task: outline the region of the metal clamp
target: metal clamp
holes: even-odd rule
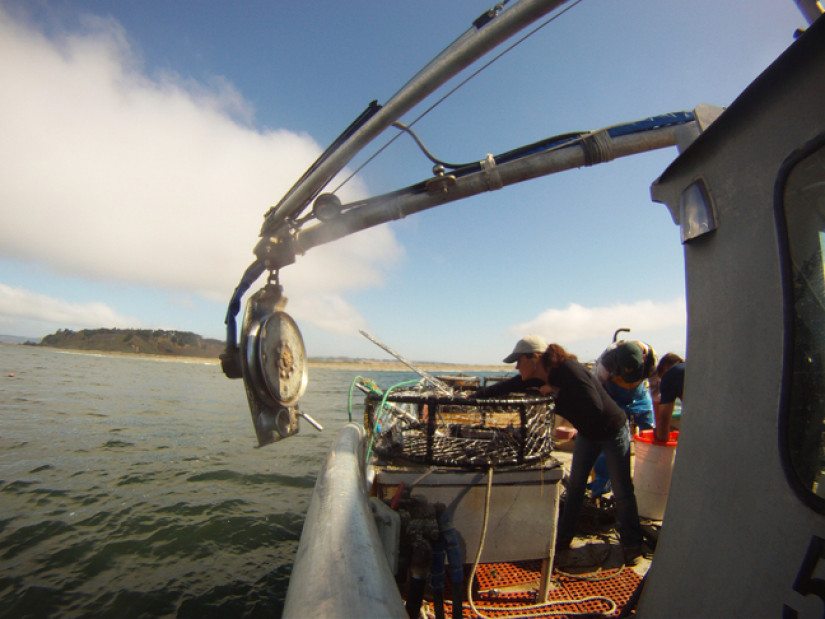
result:
[[[489,190],[497,190],[503,188],[503,182],[500,175],[494,158],[492,154],[487,154],[486,159],[479,161],[481,169],[484,175],[485,181]]]

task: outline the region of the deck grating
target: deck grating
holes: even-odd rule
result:
[[[552,612],[554,617],[565,617],[591,613],[611,617],[618,616],[642,580],[633,569],[621,568],[574,576],[554,571],[548,604],[555,602],[577,602],[558,606],[548,606],[546,610]],[[535,616],[542,616],[542,608],[528,610],[522,607],[534,604],[534,590],[509,593],[498,592],[501,588],[531,585],[533,589],[537,588],[541,572],[541,561],[522,561],[524,562],[484,564],[479,565],[476,573],[477,591],[473,600],[477,609],[486,617],[505,617],[535,613]],[[462,617],[478,617],[465,601]],[[445,596],[445,616],[450,617],[452,612],[448,592]],[[605,599],[584,599],[598,596],[609,598],[617,607],[610,613],[611,605]],[[426,603],[429,616],[433,616],[432,604]],[[570,615],[559,614],[569,610]]]
[[[538,560],[527,561],[485,564],[479,565],[475,575],[479,591],[484,592],[492,589],[527,584],[534,581],[537,583],[540,577],[542,561]]]

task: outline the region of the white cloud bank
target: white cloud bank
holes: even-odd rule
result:
[[[85,328],[135,328],[146,327],[137,318],[120,315],[104,303],[73,303],[45,295],[34,293],[18,288],[14,288],[0,283],[0,323],[8,321],[36,321],[51,324],[58,328],[62,328],[66,325],[74,325]]]
[[[196,294],[224,302],[250,261],[263,214],[321,152],[317,144],[307,136],[285,131],[258,131],[244,122],[253,116],[246,101],[225,81],[217,77],[211,85],[196,84],[173,75],[147,78],[120,25],[110,20],[94,20],[83,34],[71,33],[51,38],[10,17],[0,6],[0,196],[0,256],[47,265],[53,271],[99,281],[116,281]],[[301,319],[328,329],[328,308],[336,308],[335,329],[352,331],[364,325],[361,316],[341,297],[344,292],[383,282],[384,274],[403,252],[388,227],[379,227],[314,251],[310,260],[302,258],[289,270],[291,292],[303,302],[289,308]],[[355,186],[343,199],[352,199],[359,188]]]
[[[547,309],[531,320],[510,326],[506,331],[515,341],[527,334],[539,334],[550,342],[556,342],[576,353],[584,360],[596,357],[608,343],[615,330],[622,328],[631,329],[631,333],[620,336],[636,338],[650,343],[661,353],[671,350],[684,355],[684,340],[686,321],[686,306],[684,297],[665,302],[643,300],[630,304],[617,304],[599,307],[586,307],[573,303],[562,309]]]

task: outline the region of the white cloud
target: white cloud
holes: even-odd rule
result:
[[[262,132],[248,126],[254,112],[227,80],[217,77],[208,84],[197,84],[168,73],[156,79],[145,76],[122,28],[111,20],[91,20],[88,33],[66,35],[52,40],[7,16],[0,7],[0,192],[0,256],[44,264],[54,271],[95,280],[124,282],[226,300],[253,256],[252,252],[264,213],[320,153],[320,147],[307,136],[281,130]],[[312,259],[299,258],[289,275],[304,291],[326,301],[319,304],[303,303],[296,315],[312,324],[328,324],[327,307],[347,307],[355,324],[360,318],[340,295],[348,291],[380,283],[385,271],[402,253],[389,228],[379,227],[313,252]],[[364,192],[352,183],[346,201]]]
[[[596,356],[609,341],[615,331],[620,328],[631,329],[632,337],[651,343],[654,347],[664,351],[671,350],[684,354],[684,334],[686,323],[686,307],[684,297],[665,302],[643,300],[630,304],[617,304],[599,307],[586,307],[573,303],[562,309],[547,309],[531,320],[508,327],[507,332],[514,340],[532,333],[539,334],[549,341],[558,343],[579,353],[580,357],[587,359]]]
[[[289,312],[296,315],[306,315],[311,313],[314,317],[313,324],[322,330],[343,335],[353,335],[360,329],[368,328],[366,321],[353,306],[338,296],[320,293],[296,295],[295,301],[290,301],[288,308]]]
[[[59,299],[8,286],[0,283],[0,315],[6,320],[24,319],[53,324],[61,328],[67,325],[83,328],[137,328],[143,326],[138,319],[121,315],[103,303],[72,303]]]

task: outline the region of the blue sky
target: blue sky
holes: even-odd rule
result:
[[[221,2],[0,0],[0,309],[0,334],[40,337],[61,328],[131,327],[180,329],[223,339],[226,305],[252,255],[263,216],[314,159],[374,98],[385,103],[417,70],[466,30],[491,0],[391,2]],[[309,356],[387,357],[357,332],[364,328],[411,360],[497,364],[523,334],[536,333],[563,344],[585,360],[595,358],[619,326],[663,352],[685,350],[684,275],[679,232],[664,206],[650,202],[649,186],[677,154],[669,149],[548,177],[413,216],[313,250],[281,273],[290,312],[302,329]],[[806,23],[791,0],[662,2],[658,0],[583,0],[485,71],[415,126],[418,134],[436,156],[447,161],[475,161],[556,134],[604,127],[663,113],[693,109],[700,102],[726,107],[793,39],[794,30]],[[432,166],[407,139],[398,140],[341,191],[345,201],[395,189],[428,178]]]

